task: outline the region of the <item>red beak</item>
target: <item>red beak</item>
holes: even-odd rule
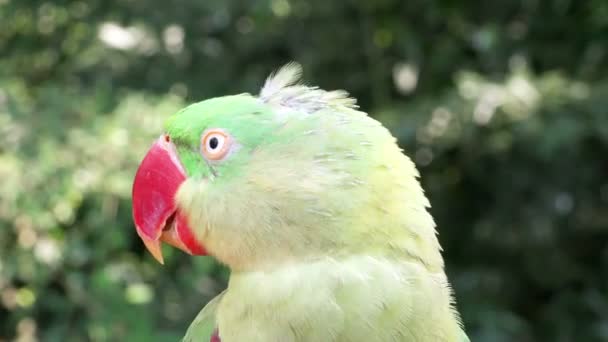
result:
[[[205,249],[195,238],[188,224],[186,216],[177,209],[175,196],[179,188],[186,178],[185,171],[177,156],[176,149],[168,135],[162,135],[153,145],[144,158],[137,171],[132,190],[132,213],[137,232],[147,248],[157,261],[164,264],[161,247],[161,240],[190,254],[199,255],[207,255]]]

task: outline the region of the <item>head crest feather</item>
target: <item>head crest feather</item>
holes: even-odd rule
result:
[[[357,109],[356,100],[350,97],[346,91],[342,90],[326,91],[314,86],[308,86],[301,83],[302,69],[301,65],[295,62],[290,62],[282,67],[267,78],[260,92],[259,98],[263,101],[270,104],[295,110],[302,111],[306,113],[312,113],[325,108],[350,109]]]

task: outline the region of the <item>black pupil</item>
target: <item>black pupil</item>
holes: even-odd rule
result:
[[[209,141],[209,145],[211,149],[216,149],[218,147],[219,141],[217,137],[212,137]]]

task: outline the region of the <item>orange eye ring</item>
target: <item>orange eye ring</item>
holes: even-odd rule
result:
[[[232,137],[228,133],[221,129],[207,129],[203,134],[201,140],[201,152],[205,158],[211,161],[217,161],[222,159],[226,157],[230,150],[233,142]]]

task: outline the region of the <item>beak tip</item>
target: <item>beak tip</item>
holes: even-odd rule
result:
[[[164,265],[164,260],[162,256],[162,255],[158,257],[153,255],[153,256],[157,262],[158,262],[162,265]]]
[[[146,247],[150,253],[154,258],[156,260],[162,265],[164,265],[164,259],[162,253],[161,242],[158,240],[154,240],[150,238],[143,236],[142,235],[142,239]]]

